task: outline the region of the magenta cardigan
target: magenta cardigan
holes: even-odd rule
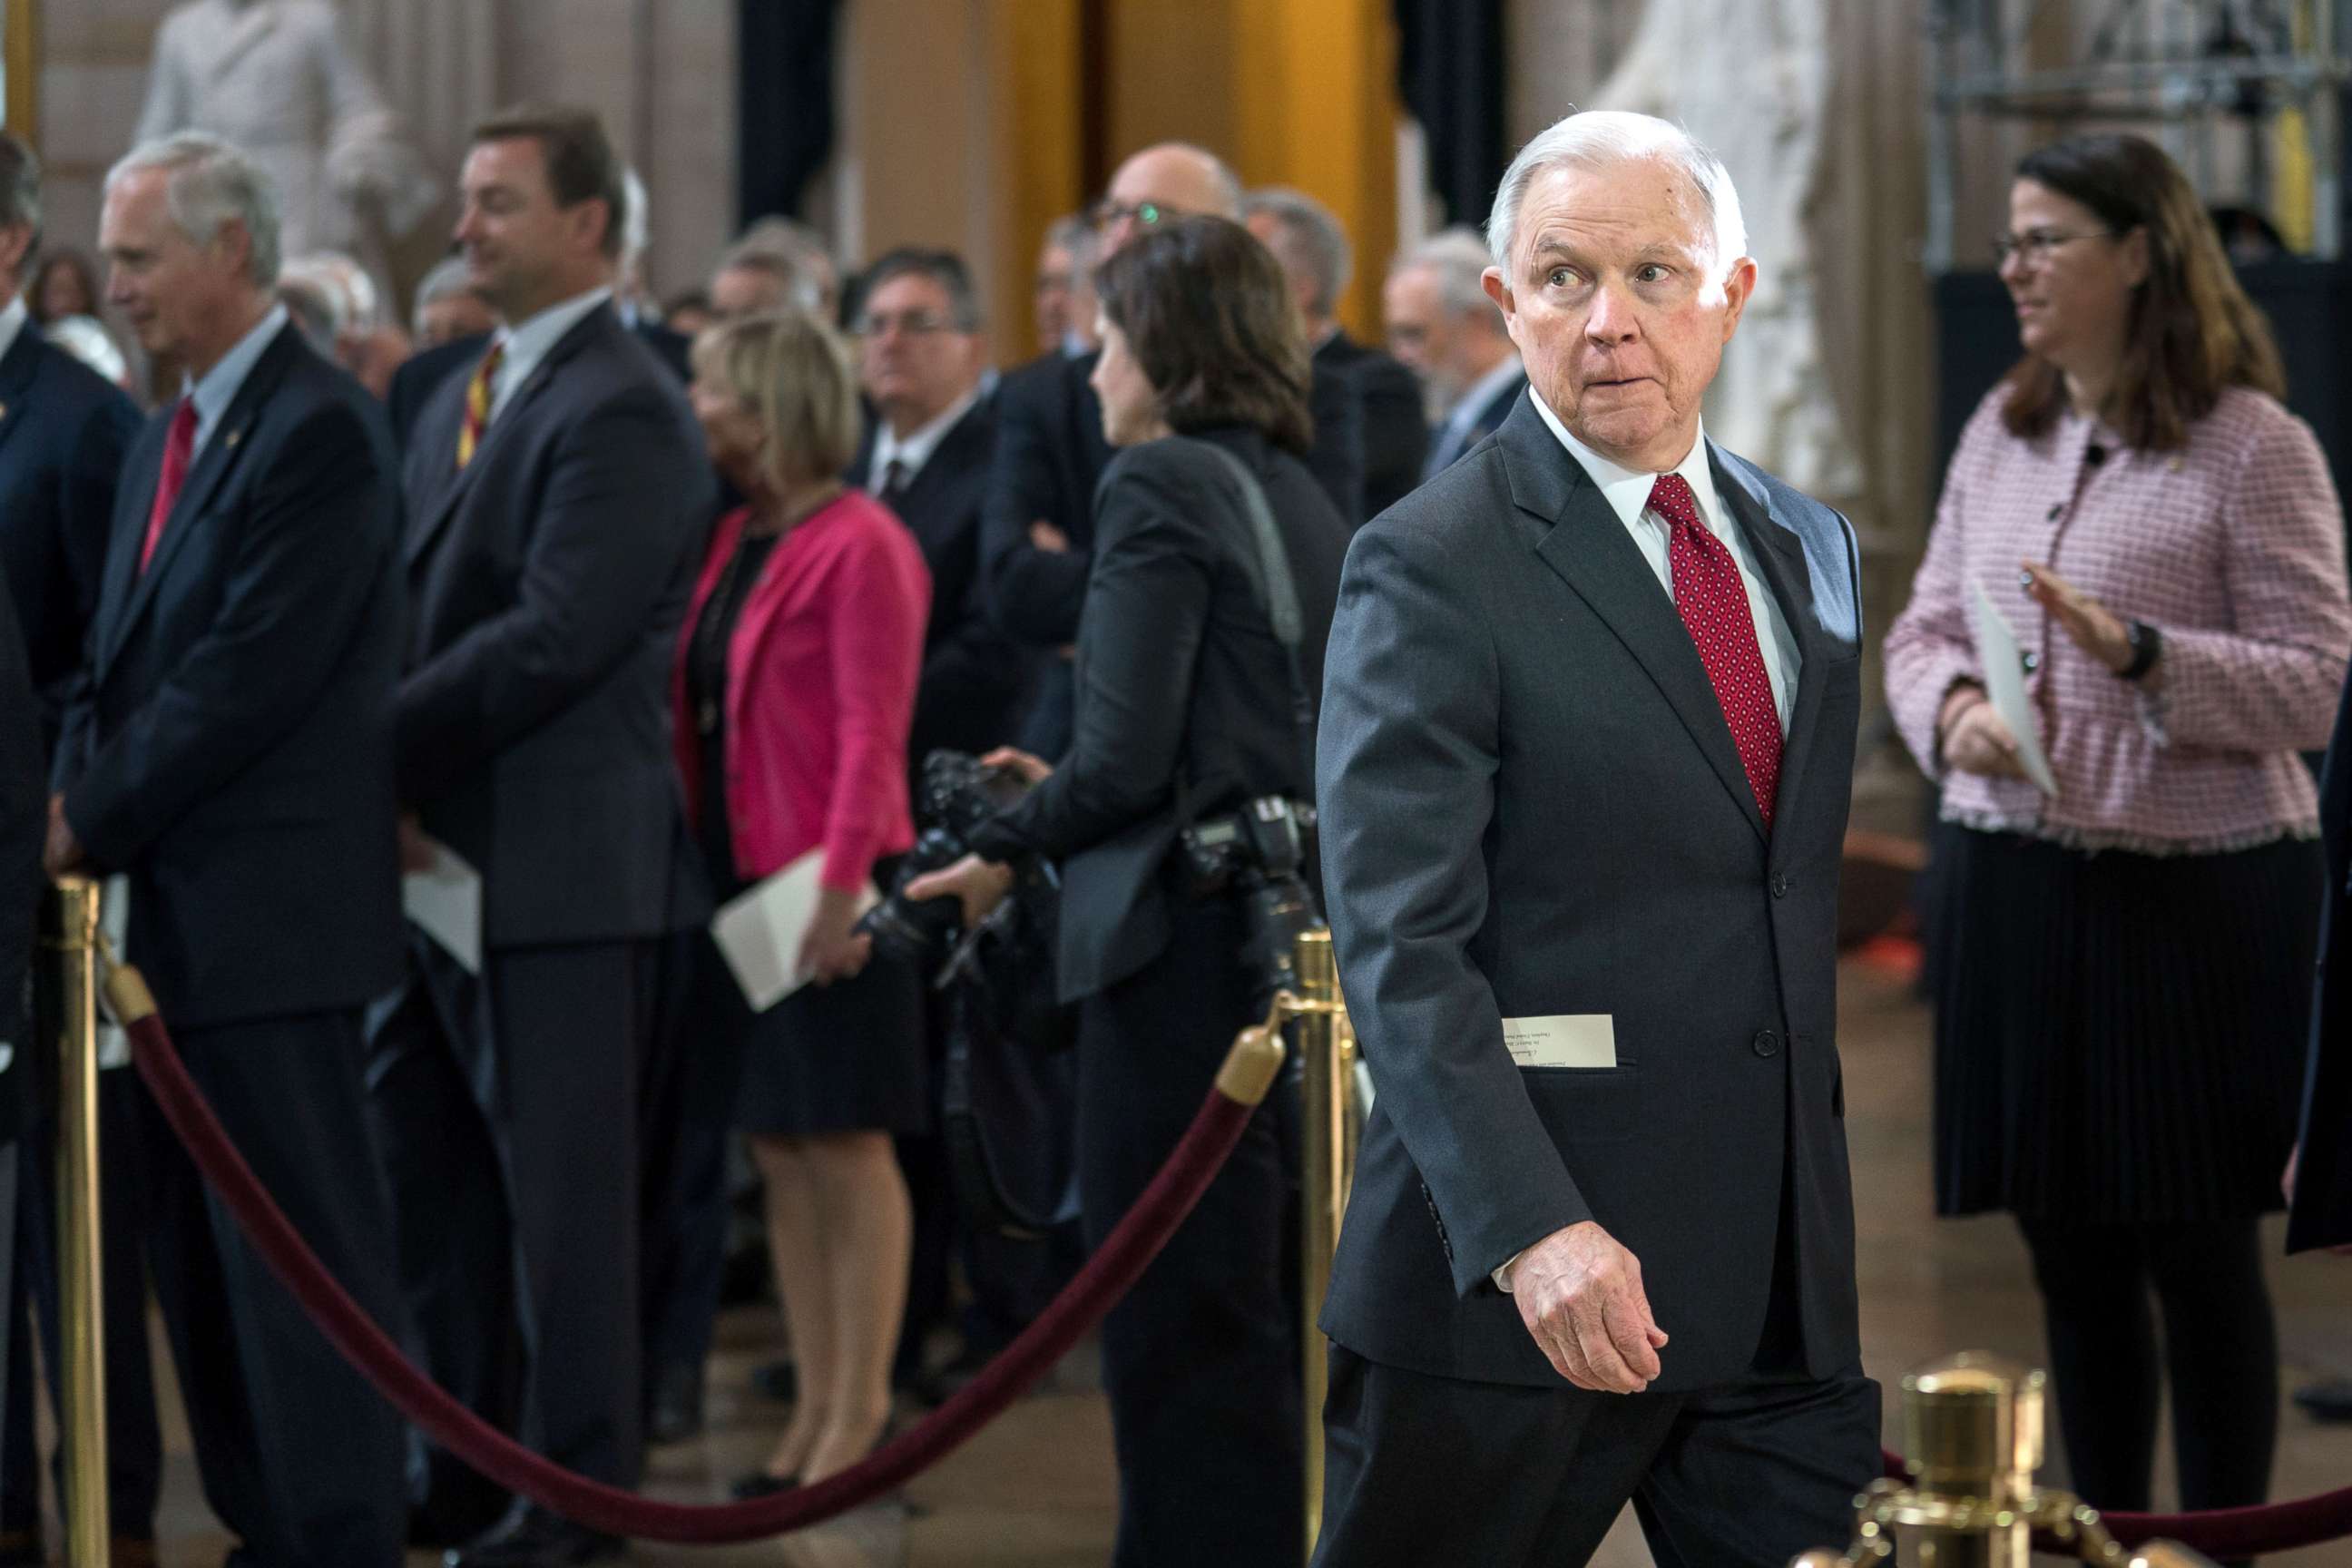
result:
[[[724,749],[730,834],[738,872],[754,879],[772,874],[817,846],[824,847],[823,886],[841,890],[862,887],[877,858],[904,851],[912,845],[906,751],[921,663],[931,584],[919,545],[909,531],[880,503],[853,489],[803,521],[772,549],[733,629],[728,653]],[[701,751],[686,700],[687,658],[694,627],[750,516],[744,507],[719,521],[682,629],[672,680],[675,749],[690,816],[701,806]]]

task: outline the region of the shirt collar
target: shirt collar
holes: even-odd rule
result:
[[[1549,430],[1591,479],[1621,521],[1630,528],[1635,524],[1645,510],[1659,474],[1625,468],[1591,449],[1570,433],[1542,395],[1530,386],[1530,398]],[[1723,513],[1718,503],[1702,422],[1689,451],[1671,471],[1680,475],[1693,489],[1702,520],[1719,533]]]
[[[869,488],[878,493],[887,468],[894,458],[902,468],[902,482],[910,481],[927,462],[939,445],[971,408],[979,396],[976,386],[955,401],[937,417],[901,440],[896,437],[886,420],[878,426]]]
[[[509,368],[534,366],[570,330],[599,306],[612,300],[613,290],[609,286],[601,286],[547,307],[519,323],[501,329],[496,340],[503,348],[502,363]]]
[[[284,305],[273,305],[269,311],[201,377],[183,385],[196,412],[196,445],[201,446],[228,409],[257,361],[290,320]]]
[[[1447,428],[1465,428],[1507,387],[1523,374],[1521,359],[1515,353],[1507,357],[1469,387],[1454,405],[1446,420]]]
[[[21,334],[28,319],[28,311],[21,292],[11,297],[5,308],[0,308],[0,358],[5,358]]]

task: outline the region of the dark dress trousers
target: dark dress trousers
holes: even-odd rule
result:
[[[483,968],[472,976],[421,936],[412,942],[412,984],[378,1028],[371,1059],[371,1099],[392,1176],[404,1286],[432,1368],[478,1411],[516,1424],[524,1440],[557,1461],[611,1484],[634,1485],[641,1462],[637,1085],[653,1017],[657,941],[678,923],[672,882],[682,807],[669,750],[668,667],[714,497],[701,437],[676,379],[604,304],[566,331],[494,415],[468,465],[456,464],[467,381],[446,379],[421,414],[406,458],[407,669],[396,700],[397,764],[402,806],[482,875]],[[511,1327],[524,1353],[519,1411],[504,1408],[513,1370],[499,1363]],[[428,1483],[436,1500],[452,1472],[441,1466]],[[478,1194],[504,1190],[504,1214]]]
[[[2315,1247],[2352,1245],[2352,684],[2347,686],[2321,779],[2320,812],[2326,868],[2309,1051],[2300,1130],[2297,1180],[2289,1214],[2286,1245],[2290,1253]]]
[[[146,569],[139,565],[171,419],[152,419],[133,447],[120,487],[87,668],[78,677],[56,767],[66,816],[96,868],[129,873],[128,955],[147,975],[188,1068],[257,1174],[330,1268],[378,1322],[398,1321],[387,1215],[362,1110],[360,1008],[398,976],[400,934],[391,719],[401,616],[395,475],[382,412],[357,383],[317,355],[289,324],[269,341],[194,461]],[[249,1248],[143,1093],[138,1152],[152,1228],[151,1266],[173,1348],[207,1500],[257,1563],[397,1563],[403,1538],[398,1420],[330,1346]]]
[[[1379,349],[1357,342],[1343,331],[1335,331],[1314,351],[1315,391],[1324,396],[1327,386],[1341,389],[1359,428],[1361,462],[1357,504],[1346,516],[1356,526],[1387,510],[1418,485],[1429,439],[1419,382],[1408,367]],[[1320,405],[1314,411],[1319,431],[1327,418]]]
[[[1101,406],[1089,381],[1099,353],[1071,358],[1056,352],[1007,373],[999,385],[997,447],[982,505],[981,569],[987,605],[999,627],[1015,641],[1047,655],[1021,737],[1024,748],[1049,760],[1059,757],[1070,742],[1071,667],[1058,653],[1075,642],[1088,581],[1097,485],[1113,454],[1103,434]],[[1354,419],[1322,429],[1303,462],[1343,519],[1351,519],[1359,500],[1361,442]],[[1333,391],[1337,374],[1318,364],[1309,391],[1310,409],[1352,412],[1349,398]],[[1051,523],[1070,541],[1065,553],[1037,550],[1030,541],[1031,523]]]
[[[492,334],[483,333],[453,340],[414,353],[396,369],[384,398],[397,446],[404,457],[418,420],[432,393],[455,374],[471,371],[488,351]],[[629,328],[683,384],[690,380],[690,339],[657,322],[641,321]]]
[[[1801,662],[1769,834],[1705,667],[1671,597],[1600,490],[1524,398],[1496,437],[1356,536],[1330,647],[1319,753],[1323,866],[1345,994],[1378,1089],[1321,1324],[1332,1341],[1331,1468],[1319,1562],[1333,1567],[1475,1561],[1502,1565],[1583,1562],[1630,1496],[1662,1564],[1783,1563],[1799,1550],[1845,1537],[1851,1495],[1876,1472],[1877,1391],[1859,1371],[1852,1215],[1834,1014],[1836,898],[1859,702],[1858,576],[1853,535],[1842,517],[1713,447],[1713,479],[1796,637]],[[1657,1323],[1672,1337],[1650,1392],[1631,1397],[1578,1392],[1550,1368],[1490,1273],[1555,1230],[1593,1219],[1636,1256]],[[1580,1014],[1612,1017],[1616,1067],[1520,1069],[1504,1046],[1502,1020]]]
[[[0,362],[0,552],[32,682],[40,698],[40,721],[24,761],[43,776],[99,595],[119,472],[142,421],[130,397],[26,323]],[[135,1099],[127,1074],[110,1073],[100,1081],[101,1142],[113,1152],[100,1172],[107,1289],[109,1496],[116,1534],[152,1537],[161,1465],[148,1354],[134,1142]],[[22,1144],[16,1185],[13,1283],[41,1327],[50,1376],[58,1365],[54,1139],[45,1087],[52,1076],[47,1050],[26,1050],[27,1036],[0,1031],[20,1047],[0,1096],[20,1106]],[[0,1540],[37,1535],[40,1522],[30,1335],[19,1324],[9,1341],[5,1417],[0,1417]],[[38,879],[37,847],[26,888]]]
[[[1061,768],[973,840],[992,859],[1036,854],[1060,862],[1065,885],[1056,975],[1064,998],[1079,1001],[1077,1156],[1082,1228],[1097,1247],[1171,1152],[1259,997],[1240,954],[1247,933],[1237,900],[1189,897],[1168,858],[1179,830],[1176,780],[1203,817],[1266,793],[1301,796],[1310,783],[1286,666],[1259,588],[1255,540],[1236,482],[1203,440],[1225,448],[1260,479],[1286,549],[1305,626],[1299,656],[1309,689],[1318,688],[1348,528],[1307,469],[1250,429],[1151,442],[1122,454],[1103,477],[1092,584],[1078,640],[1075,742]],[[1271,1108],[1257,1117],[1193,1214],[1103,1325],[1103,1383],[1110,1400],[1120,1478],[1119,1568],[1162,1564],[1295,1565],[1301,1486],[1297,1347],[1285,1222],[1291,1180]]]
[[[36,899],[47,823],[46,782],[41,763],[41,716],[18,622],[5,580],[0,580],[0,1041],[6,1048],[0,1059],[0,1402],[30,1394],[20,1388],[24,1331],[16,1303],[16,1247],[26,1073],[37,1049],[23,1001],[26,967],[34,953]],[[30,1464],[32,1456],[12,1452],[11,1434],[0,1428],[0,1466]]]

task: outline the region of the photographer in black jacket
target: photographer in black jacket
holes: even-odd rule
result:
[[[1078,1163],[1083,1229],[1097,1246],[1171,1152],[1263,990],[1244,953],[1252,923],[1240,896],[1195,890],[1186,828],[1227,821],[1247,803],[1311,800],[1311,718],[1349,531],[1298,457],[1309,447],[1307,350],[1275,259],[1236,223],[1195,216],[1163,224],[1119,250],[1097,272],[1105,345],[1093,378],[1114,458],[1097,494],[1092,565],[1077,644],[1073,746],[1058,767],[1015,758],[1037,787],[971,838],[977,853],[906,889],[908,898],[960,895],[968,926],[994,908],[1024,857],[1059,862],[1063,879],[1057,984],[1080,1008]],[[1118,1568],[1161,1562],[1292,1568],[1301,1505],[1297,1335],[1284,1296],[1286,1171],[1272,1120],[1262,1113],[1198,1208],[1103,1326],[1103,1381],[1110,1399],[1122,1484]]]

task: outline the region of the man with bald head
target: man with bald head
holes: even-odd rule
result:
[[[1321,844],[1330,921],[1355,1028],[1379,1088],[1321,1322],[1331,1344],[1323,1568],[1583,1563],[1631,1500],[1660,1568],[1776,1568],[1801,1551],[1848,1538],[1851,1497],[1877,1473],[1879,1393],[1860,1364],[1851,1196],[1835,1035],[1836,896],[1859,704],[1858,556],[1846,520],[1706,439],[1700,405],[1757,279],[1725,167],[1678,128],[1640,114],[1580,113],[1524,148],[1496,194],[1483,283],[1524,356],[1529,384],[1496,433],[1355,537],[1329,647],[1318,746]]]
[[[982,515],[982,569],[990,609],[1001,628],[1015,641],[1052,654],[1020,738],[1024,749],[1050,759],[1060,756],[1069,739],[1072,673],[1068,652],[1075,640],[1088,572],[1095,484],[1111,457],[1091,380],[1098,353],[1074,357],[1050,353],[1004,376],[998,394],[999,435]],[[1113,254],[1135,237],[1177,216],[1209,215],[1240,222],[1244,191],[1231,170],[1214,154],[1189,143],[1169,142],[1137,152],[1119,166],[1092,215],[1098,238],[1097,258]],[[1345,517],[1357,516],[1362,459],[1360,432],[1351,418],[1318,430],[1306,463]],[[1309,396],[1318,412],[1331,400]]]

